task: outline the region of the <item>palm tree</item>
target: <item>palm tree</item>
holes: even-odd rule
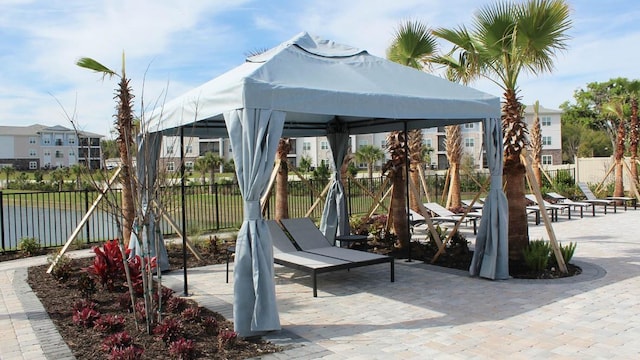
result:
[[[276,157],[280,160],[278,173],[276,179],[276,188],[275,211],[275,219],[277,220],[289,218],[288,205],[288,169],[287,156],[290,152],[291,148],[291,144],[289,138],[281,138],[279,142]]]
[[[214,194],[215,180],[215,171],[219,171],[220,167],[224,162],[224,161],[219,155],[209,151],[207,152],[201,157],[197,159],[194,165],[203,175],[207,172],[209,173],[210,194]]]
[[[386,146],[391,158],[384,166],[383,172],[388,172],[391,179],[393,188],[391,196],[391,208],[390,206],[392,230],[397,237],[397,247],[400,249],[408,249],[410,245],[410,241],[406,205],[407,207],[406,196],[406,179],[405,175],[406,159],[407,155],[405,151],[405,132],[395,131],[388,134],[386,141]]]
[[[387,51],[387,59],[419,70],[430,69],[431,59],[437,51],[437,40],[431,33],[429,27],[418,21],[413,21],[409,20],[400,24],[394,35],[392,42]],[[413,184],[415,189],[421,189],[418,168],[422,165],[424,149],[423,135],[422,130],[416,129],[408,133],[408,142],[410,166],[410,180]],[[415,211],[419,211],[420,194],[411,192],[409,198],[410,208]],[[394,205],[400,205],[400,201],[394,200]]]
[[[530,145],[533,159],[532,166],[534,174],[533,174],[538,184],[542,185],[541,162],[542,142],[541,127],[539,115],[539,101],[536,101],[533,106],[534,118],[530,135]]]
[[[379,148],[372,145],[362,145],[355,154],[356,160],[360,163],[366,163],[367,165],[368,176],[371,182],[373,176],[373,168],[376,163],[384,158],[384,154],[383,150]]]
[[[615,150],[614,154],[615,164],[615,181],[614,192],[613,196],[624,196],[623,167],[623,160],[625,148],[625,138],[626,134],[625,127],[625,122],[624,99],[617,97],[604,104],[602,109],[603,113],[617,117],[617,128]]]
[[[120,179],[122,186],[122,214],[123,218],[122,229],[125,247],[128,246],[135,217],[134,194],[136,190],[132,175],[132,157],[134,149],[133,118],[133,97],[132,90],[129,84],[131,80],[126,77],[125,66],[125,57],[123,52],[122,59],[122,72],[119,74],[91,58],[82,58],[77,61],[76,65],[102,74],[103,78],[107,77],[112,78],[113,76],[120,78],[116,92],[117,111],[115,125],[118,135],[116,139],[120,155],[121,165]]]
[[[65,167],[59,167],[57,168],[51,172],[52,181],[56,183],[57,183],[59,192],[63,191],[63,188],[64,182],[69,173],[69,169]]]
[[[529,72],[534,75],[552,70],[556,50],[566,50],[568,38],[567,31],[571,26],[569,5],[563,0],[530,0],[524,3],[501,2],[484,7],[477,12],[471,30],[463,26],[455,29],[438,29],[434,31],[435,35],[452,43],[455,49],[463,55],[468,64],[469,72],[473,77],[484,77],[494,82],[503,90],[502,120],[504,136],[504,164],[505,190],[509,205],[509,256],[511,260],[522,260],[523,251],[528,245],[528,229],[524,188],[525,168],[520,159],[521,150],[526,146],[527,127],[522,117],[522,106],[520,102],[518,80],[520,73]]]
[[[81,164],[73,164],[69,169],[70,173],[74,176],[76,180],[75,179],[76,190],[81,190],[82,185],[81,181],[81,177],[83,174],[85,170],[85,166]]]
[[[631,176],[637,186],[638,178],[638,170],[637,157],[639,137],[638,110],[638,96],[640,92],[640,81],[634,80],[629,83],[631,115],[630,120],[630,145],[631,167]]]
[[[449,197],[446,205],[450,208],[458,208],[462,206],[461,197],[460,170],[462,155],[462,138],[460,125],[450,125],[445,127],[445,146],[447,159],[449,163]]]

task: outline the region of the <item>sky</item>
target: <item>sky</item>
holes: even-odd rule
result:
[[[163,103],[240,65],[250,53],[273,47],[304,31],[314,35],[365,50],[374,55],[383,57],[400,23],[407,20],[418,20],[432,28],[470,26],[476,10],[494,2],[465,0],[267,0],[0,0],[0,125],[62,125],[96,133],[111,137],[115,109],[114,92],[118,79],[110,79],[74,65],[80,57],[92,57],[118,73],[122,73],[122,53],[126,56],[126,75],[131,79],[136,115],[141,116]],[[537,100],[543,107],[557,109],[563,102],[572,100],[574,91],[585,87],[589,82],[603,82],[616,77],[639,78],[640,40],[640,3],[636,0],[570,0],[572,26],[567,50],[557,53],[554,72],[535,76],[521,74],[519,84],[523,104],[531,104]],[[488,80],[479,80],[469,85],[496,96],[502,96],[500,88]],[[441,50],[448,51],[451,45],[441,41]]]

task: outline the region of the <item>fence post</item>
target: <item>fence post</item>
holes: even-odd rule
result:
[[[4,252],[5,248],[5,239],[4,220],[4,204],[3,193],[4,192],[0,191],[0,234],[2,249]]]
[[[216,230],[219,230],[220,228],[219,204],[218,189],[218,184],[216,183],[214,183],[214,196],[215,204],[216,224]]]
[[[89,209],[89,204],[88,195],[89,193],[87,188],[84,189],[85,201],[85,214],[88,213]],[[87,218],[87,221],[85,225],[86,229],[86,243],[88,244],[90,241],[90,231],[89,222]]]
[[[349,218],[351,218],[352,212],[352,206],[351,187],[351,179],[349,178],[347,178],[347,195],[348,203],[347,201],[348,208],[348,212]]]

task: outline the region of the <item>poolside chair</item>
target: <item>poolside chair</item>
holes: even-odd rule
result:
[[[483,202],[478,199],[472,206],[471,204],[472,200],[461,200],[463,207],[467,208],[472,207],[471,211],[481,211],[484,205],[483,206]]]
[[[389,262],[390,266],[390,278],[391,282],[395,282],[394,263],[394,258],[390,256],[376,254],[363,251],[337,247],[332,244],[322,233],[309,218],[296,218],[294,219],[283,219],[279,221],[291,238],[300,249],[300,251],[294,254],[299,255],[302,253],[333,259],[341,262],[332,268],[320,269],[324,272],[332,271],[342,269],[347,269]],[[279,263],[279,264],[290,267],[295,267],[303,270],[297,262],[287,260],[287,264]],[[286,260],[274,253],[274,262]],[[272,238],[275,232],[280,238],[281,236],[276,229],[272,229]],[[316,295],[316,290],[314,285],[314,298]],[[314,277],[318,271],[311,273]],[[270,224],[270,229],[275,225]],[[288,256],[292,252],[286,252]]]
[[[615,214],[617,212],[617,208],[616,201],[609,199],[601,199],[596,197],[585,182],[578,182],[577,184],[579,188],[582,192],[586,198],[585,202],[591,203],[595,205],[604,206],[604,213],[607,214],[607,207],[613,205]]]
[[[552,216],[552,221],[558,221],[558,212],[562,212],[566,209],[568,212],[568,219],[571,219],[571,208],[569,205],[553,204],[543,200],[543,204],[545,208],[551,212]],[[540,207],[534,194],[526,194],[525,196],[527,200],[535,204],[527,207],[532,209],[537,207],[540,211]]]
[[[623,204],[625,211],[627,211],[627,203],[631,203],[631,205],[635,208],[633,209],[637,209],[637,199],[633,197],[615,196],[607,196],[606,200],[614,201],[614,212],[616,212],[616,206],[619,201]],[[598,199],[591,191],[586,183],[578,183],[578,185],[581,190],[588,199],[592,198],[593,199]]]
[[[435,223],[448,222],[457,223],[461,221],[471,221],[473,225],[473,229],[474,235],[477,234],[477,220],[481,218],[482,214],[478,212],[471,212],[467,213],[467,216],[463,219],[461,214],[456,214],[445,208],[437,203],[432,202],[430,203],[423,203],[424,207],[434,215],[430,219]]]
[[[583,218],[583,210],[586,208],[591,207],[592,211],[592,216],[595,216],[595,204],[586,202],[580,202],[569,199],[558,193],[552,192],[545,194],[550,198],[557,203],[565,204],[573,207],[574,209],[579,208],[580,210],[580,217]]]

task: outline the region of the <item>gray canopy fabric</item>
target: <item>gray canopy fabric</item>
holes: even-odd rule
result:
[[[230,137],[238,176],[245,203],[245,217],[239,237],[235,263],[234,319],[236,330],[242,336],[279,327],[274,292],[271,245],[266,227],[260,218],[258,200],[266,185],[266,172],[273,165],[278,137],[325,136],[336,133],[334,153],[337,171],[345,135],[423,128],[482,121],[500,131],[498,122],[489,122],[484,119],[501,117],[499,98],[369,54],[365,51],[302,33],[263,54],[250,57],[245,63],[167,103],[151,113],[148,127],[163,134],[176,134],[181,127],[185,136],[216,137]],[[335,221],[329,210],[324,220],[325,228],[345,228],[347,219],[341,215],[346,207],[339,185],[335,184],[334,191],[327,203],[336,210]],[[506,243],[506,232],[493,229],[499,235],[491,239]],[[507,206],[498,205],[497,212],[507,213]],[[502,221],[490,226],[506,226]],[[499,152],[501,144],[492,143]],[[339,135],[333,129],[337,126],[341,129]]]
[[[346,205],[346,194],[341,179],[341,170],[345,156],[347,152],[349,143],[349,134],[342,129],[334,127],[332,131],[326,135],[332,151],[332,159],[335,167],[335,171],[325,204],[321,220],[320,229],[329,241],[333,241],[336,235],[349,235],[350,228]]]
[[[157,265],[161,271],[169,270],[169,263],[168,254],[163,239],[161,231],[157,231],[157,225],[154,212],[149,209],[150,201],[154,196],[154,189],[157,176],[157,161],[161,144],[161,137],[159,133],[148,133],[143,136],[139,136],[137,140],[138,148],[136,163],[137,178],[138,178],[137,190],[141,195],[141,203],[142,213],[147,215],[143,224],[133,224],[140,229],[136,232],[132,232],[129,248],[132,256],[138,255],[144,257],[147,253],[156,258]]]
[[[479,276],[491,279],[509,279],[508,260],[508,206],[506,197],[502,190],[502,175],[503,161],[502,148],[503,138],[499,119],[488,119],[484,124],[484,140],[486,152],[487,162],[491,175],[490,189],[483,206],[481,222],[477,233],[474,253],[469,271],[472,276]]]
[[[239,186],[244,202],[244,219],[236,240],[234,278],[234,317],[235,331],[244,337],[259,335],[263,332],[280,329],[275,293],[272,240],[266,222],[262,219],[260,197],[265,190],[275,161],[275,156],[284,123],[285,113],[266,109],[239,109],[226,112],[224,116],[229,132]]]

